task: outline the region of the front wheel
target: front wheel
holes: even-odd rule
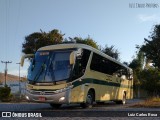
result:
[[[94,95],[92,91],[89,91],[86,98],[86,103],[81,103],[81,107],[84,108],[92,108],[93,107],[93,103]]]

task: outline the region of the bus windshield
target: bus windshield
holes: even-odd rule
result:
[[[33,59],[28,70],[28,75],[27,77],[29,81],[37,82],[39,83],[54,82],[61,81],[69,79],[71,70],[70,59],[70,55],[73,50],[69,50],[67,51],[37,51],[34,58]]]

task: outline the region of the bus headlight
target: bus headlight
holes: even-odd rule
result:
[[[59,100],[59,102],[66,100],[65,99],[65,97],[61,97]]]
[[[28,100],[30,100],[28,96],[26,96],[24,97]]]

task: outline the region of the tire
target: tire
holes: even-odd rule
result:
[[[123,97],[122,100],[116,101],[115,100],[116,104],[121,104],[125,105],[126,103],[126,93],[123,93]]]
[[[92,108],[93,106],[94,95],[92,91],[89,91],[86,98],[86,103],[81,103],[81,107],[84,108]]]
[[[57,109],[61,107],[61,104],[58,104],[50,103],[50,105],[52,108],[56,108]]]
[[[126,104],[126,93],[123,93],[123,97],[122,102],[123,105]]]

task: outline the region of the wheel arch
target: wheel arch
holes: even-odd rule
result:
[[[122,98],[125,93],[125,96],[127,96],[127,92],[128,91],[124,90],[122,92]]]

